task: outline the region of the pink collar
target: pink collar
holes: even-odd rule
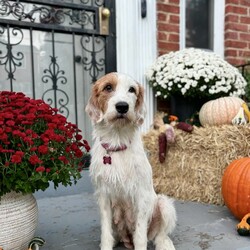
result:
[[[127,149],[127,146],[124,144],[123,144],[120,146],[112,146],[108,143],[101,143],[102,147],[108,152],[113,152],[122,151]]]
[[[103,164],[107,164],[111,165],[112,163],[111,153],[114,152],[123,151],[127,149],[127,146],[124,144],[123,144],[120,146],[112,146],[108,143],[101,143],[102,147],[106,150],[106,154],[107,155],[103,156]]]

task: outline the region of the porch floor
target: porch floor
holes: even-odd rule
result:
[[[55,191],[52,187],[44,192],[38,192],[34,194],[37,199],[39,210],[39,222],[36,236],[42,237],[46,240],[46,244],[40,250],[99,250],[100,234],[99,213],[97,205],[93,196],[93,189],[89,180],[88,171],[84,171],[82,179],[74,186],[65,188],[61,187]],[[250,250],[250,237],[245,237],[239,236],[235,229],[235,227],[238,222],[231,214],[226,207],[210,205],[193,202],[189,202],[175,201],[177,211],[178,219],[177,227],[171,237],[177,250],[204,250],[208,249],[219,250]],[[125,250],[125,248],[121,245],[113,249],[118,250]],[[150,243],[147,250],[153,250],[154,246]]]

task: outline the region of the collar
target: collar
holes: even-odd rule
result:
[[[127,146],[124,144],[119,145],[121,146],[111,146],[111,144],[107,143],[101,143],[102,147],[108,152],[112,152],[123,151],[127,149]]]

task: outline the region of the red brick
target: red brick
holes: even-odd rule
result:
[[[180,4],[180,0],[169,0],[169,3],[172,4],[179,5]]]
[[[170,14],[169,22],[175,24],[179,24],[180,20],[180,19],[179,15]]]
[[[163,4],[159,3],[158,5],[157,3],[157,7],[158,11],[164,11],[162,12],[172,13],[179,14],[179,6],[175,6],[167,4]]]
[[[167,39],[167,34],[164,32],[160,32],[159,30],[158,35],[158,40],[161,40],[166,41]]]
[[[158,12],[157,15],[158,21],[166,21],[167,19],[167,14],[162,12]]]
[[[250,42],[250,33],[240,33],[239,36],[241,41],[246,41]]]
[[[248,26],[246,24],[242,24],[238,23],[239,24],[235,23],[227,23],[225,26],[225,30],[227,31],[231,30],[229,31],[235,31],[248,32]]]
[[[250,7],[250,1],[248,0],[239,0],[240,5],[248,7]]]
[[[244,41],[226,40],[228,41],[225,41],[225,47],[236,48],[248,49],[247,48],[248,43]]]
[[[226,41],[228,39],[234,40],[238,40],[239,34],[238,36],[239,33],[238,32],[228,31],[226,32],[225,33],[225,37]]]
[[[226,0],[226,4],[234,4],[238,5],[239,4],[239,0]],[[219,0],[217,0],[217,1],[218,1]]]
[[[235,57],[230,57],[225,59],[231,64],[235,66],[238,66],[246,63],[247,61],[248,60],[233,58]]]
[[[250,51],[248,50],[239,50],[238,52],[238,56],[244,58],[250,58]]]
[[[158,42],[158,46],[162,51],[163,49],[169,51],[173,51],[173,50],[175,51],[179,49],[179,45],[178,43],[164,42]]]
[[[239,15],[231,14],[227,14],[225,18],[225,22],[231,22],[238,23],[239,21]]]
[[[229,56],[233,57],[236,57],[237,55],[237,50],[235,49],[226,49],[225,52],[225,56],[227,57],[231,57]]]
[[[179,43],[179,34],[169,34],[169,37],[168,41],[171,42],[175,42]]]
[[[240,23],[245,24],[250,24],[250,17],[241,16],[240,19]]]
[[[238,14],[247,15],[247,8],[243,7],[235,6],[231,5],[227,5],[225,9],[225,13],[231,13]]]
[[[163,23],[158,23],[158,30],[161,31],[174,32],[179,33],[179,27],[178,25]]]
[[[175,5],[179,5],[180,0],[157,0],[158,3],[170,4]]]

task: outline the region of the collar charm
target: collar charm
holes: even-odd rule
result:
[[[103,156],[103,164],[107,164],[111,165],[112,163],[111,153],[121,151],[123,151],[127,149],[127,146],[124,144],[120,145],[122,146],[112,147],[110,144],[106,143],[101,143],[102,147],[106,150],[106,154],[107,155]]]
[[[111,160],[111,156],[110,155],[107,155],[103,156],[103,163],[106,165],[107,164],[111,165],[112,161]]]

